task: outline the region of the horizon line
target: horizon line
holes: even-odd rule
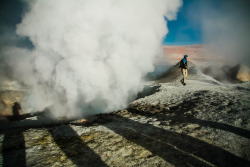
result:
[[[173,45],[177,46],[175,45],[179,46],[190,45],[200,45],[204,43],[200,42],[181,42],[169,43],[163,42],[162,45],[164,46],[168,46],[172,45],[175,46]]]

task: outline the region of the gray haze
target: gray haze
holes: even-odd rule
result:
[[[202,0],[201,2],[202,10],[201,21],[203,29],[203,36],[204,44],[208,46],[209,51],[214,53],[224,59],[230,64],[244,63],[249,66],[250,60],[250,49],[249,45],[250,41],[250,6],[250,1],[246,0],[242,0],[238,1],[234,0],[222,0],[218,1],[214,0],[208,1]]]

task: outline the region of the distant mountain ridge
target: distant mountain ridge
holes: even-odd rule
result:
[[[174,64],[180,60],[185,55],[189,55],[188,59],[194,63],[197,64],[206,62],[211,61],[216,58],[214,57],[216,56],[212,56],[211,57],[212,53],[209,53],[207,49],[203,46],[205,45],[197,44],[193,44],[195,45],[181,45],[177,46],[169,45],[164,45],[162,46],[164,54],[164,55],[168,60],[171,64]]]

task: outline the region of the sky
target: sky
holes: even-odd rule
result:
[[[233,50],[238,50],[242,50],[242,47],[234,47],[237,45],[244,45],[249,42],[250,8],[250,0],[239,0],[241,1],[233,0],[183,0],[183,6],[179,10],[176,20],[167,20],[165,17],[166,22],[169,32],[163,39],[163,45],[178,45],[201,44],[209,44],[214,43],[215,46],[219,46],[219,50],[232,50],[227,48],[233,48]]]
[[[22,17],[25,12],[26,8],[26,6],[20,1],[22,0],[2,0],[0,4],[0,47],[5,45],[14,45],[19,47],[32,48],[33,46],[30,40],[26,37],[22,37],[17,35],[16,32],[16,25],[20,23],[22,21]]]
[[[178,45],[193,44],[202,43],[202,34],[201,19],[200,15],[201,11],[200,0],[183,0],[183,6],[179,10],[177,20],[169,21],[165,16],[165,20],[167,21],[166,27],[167,25],[169,32],[164,38],[162,44],[165,45]],[[0,45],[7,44],[11,44],[15,43],[16,46],[21,46],[32,48],[32,44],[26,36],[26,38],[18,36],[15,32],[17,24],[21,22],[22,16],[25,12],[25,8],[24,4],[19,0],[2,0],[0,8],[0,34],[6,36],[11,36],[11,38],[0,38]]]
[[[202,43],[202,35],[201,14],[201,1],[199,0],[183,0],[183,5],[179,10],[177,17],[177,19],[171,21],[166,18],[164,19],[167,21],[167,25],[169,32],[164,38],[163,41],[163,45],[179,45],[194,44],[198,44]]]
[[[236,36],[236,39],[242,39],[242,36],[248,36],[240,32],[248,31],[248,25],[246,21],[249,17],[249,4],[248,0],[235,1],[233,0],[183,0],[183,4],[179,10],[176,20],[169,20],[165,17],[167,27],[169,31],[168,34],[163,37],[162,44],[165,45],[179,45],[200,44],[205,43],[208,41],[218,41],[218,38],[222,39],[220,43],[226,43],[223,41],[236,41],[234,37],[231,37],[234,39],[225,39],[229,33],[230,34]],[[0,46],[5,45],[13,44],[16,46],[32,48],[33,46],[28,37],[21,37],[16,34],[16,25],[21,22],[22,16],[25,12],[26,9],[23,3],[19,0],[2,0],[0,7]],[[230,24],[239,25],[242,30],[237,31],[233,33],[231,31],[235,31],[233,30],[236,29]],[[220,24],[224,22],[226,22],[223,27]],[[247,41],[249,40],[243,37],[243,41]],[[230,30],[231,32],[224,31],[224,29]],[[210,27],[213,31],[211,32],[209,31]],[[224,34],[222,38],[220,34]],[[233,27],[232,29],[229,28]]]
[[[200,14],[201,10],[200,1],[202,0],[183,0],[183,6],[179,10],[177,20],[167,20],[166,16],[165,19],[167,22],[166,26],[168,27],[169,32],[164,38],[162,44],[165,45],[178,45],[193,44],[202,43],[202,31]],[[24,14],[26,9],[23,3],[19,0],[2,0],[0,7],[0,32],[1,36],[9,36],[11,38],[6,38],[2,37],[0,40],[0,45],[16,44],[16,46],[33,48],[32,44],[27,37],[21,37],[15,34],[16,29],[16,25],[21,22],[23,14]]]

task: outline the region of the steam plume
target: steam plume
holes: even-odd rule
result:
[[[202,21],[204,34],[203,38],[206,45],[209,46],[209,51],[214,53],[222,58],[227,60],[228,63],[234,63],[234,65],[238,63],[246,63],[248,66],[250,62],[250,51],[249,47],[250,37],[249,39],[250,33],[250,24],[249,20],[250,10],[249,11],[250,2],[247,0],[238,1],[230,0],[224,0],[218,1],[214,0],[208,1],[202,0],[202,10],[203,12],[202,17]]]
[[[143,77],[149,72],[153,70],[153,62],[154,58],[160,51],[161,39],[167,32],[164,15],[170,19],[176,19],[176,13],[182,2],[181,0],[76,0],[43,0],[41,1],[35,0],[26,2],[30,5],[29,10],[24,16],[16,31],[19,36],[28,36],[34,46],[34,50],[22,49],[16,47],[6,48],[2,51],[5,58],[9,57],[7,63],[12,70],[11,76],[29,87],[30,91],[30,96],[28,96],[26,107],[32,110],[42,110],[47,107],[51,108],[55,115],[73,116],[79,114],[91,114],[116,110],[127,106],[128,104],[142,88],[143,84]]]

